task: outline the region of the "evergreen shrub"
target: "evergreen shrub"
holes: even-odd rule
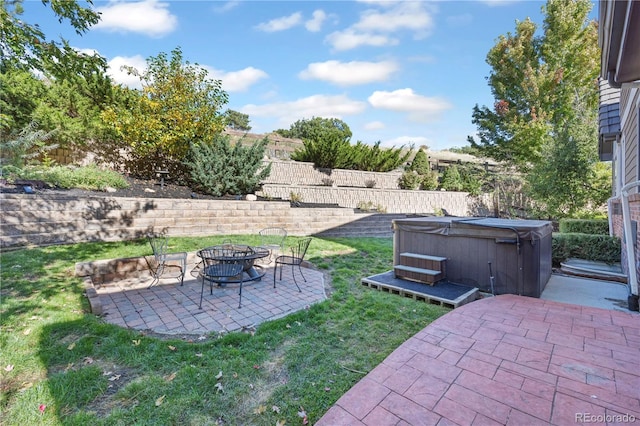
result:
[[[594,261],[604,262],[610,264],[620,262],[621,258],[621,243],[619,237],[612,237],[608,235],[597,235],[581,233],[554,233],[552,237],[552,262],[555,267],[560,266],[560,263],[570,258],[576,258]]]
[[[609,235],[609,224],[607,219],[561,219],[559,222],[559,231],[562,233],[581,233],[595,235]]]

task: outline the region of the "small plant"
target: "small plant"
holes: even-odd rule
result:
[[[365,187],[370,188],[375,188],[376,184],[376,181],[372,179],[367,179],[369,180],[365,180],[364,185],[365,183]]]
[[[292,191],[291,193],[290,191],[290,202],[292,206],[300,206],[302,202],[302,196],[298,193]]]
[[[410,190],[414,190],[418,188],[420,184],[421,176],[414,171],[405,171],[399,179],[398,183],[401,189]]]
[[[329,178],[323,178],[322,181],[322,185],[325,186],[333,186],[334,184],[334,180]]]
[[[375,212],[386,213],[386,207],[380,204],[374,205],[374,203],[370,201],[361,201],[359,202],[358,202],[356,207],[358,210],[367,211],[371,211]]]
[[[53,160],[47,156],[48,151],[57,148],[58,144],[47,145],[46,141],[51,138],[55,131],[49,132],[42,130],[37,130],[37,122],[31,122],[16,135],[13,139],[0,143],[0,148],[8,160],[10,165],[20,168],[31,162],[35,162],[41,156],[47,165],[53,165]]]

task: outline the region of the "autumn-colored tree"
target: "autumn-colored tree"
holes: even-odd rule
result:
[[[517,22],[515,34],[500,36],[496,44],[487,55],[487,63],[493,68],[488,79],[495,101],[493,107],[475,105],[471,119],[478,129],[478,138],[468,137],[469,144],[483,155],[518,166],[522,171],[526,171],[533,165],[541,161],[545,144],[551,143],[560,130],[577,112],[573,109],[575,96],[584,99],[585,105],[595,108],[597,103],[597,77],[599,72],[597,34],[597,24],[587,18],[592,6],[591,0],[549,0],[542,10],[545,16],[542,33],[538,35],[536,24],[529,19]]]
[[[209,79],[207,71],[195,64],[184,62],[181,49],[176,47],[171,53],[171,58],[164,53],[147,59],[147,68],[143,73],[129,66],[129,72],[140,77],[143,90],[134,92],[126,102],[121,102],[107,109],[102,115],[104,120],[112,126],[124,142],[126,164],[129,172],[140,177],[153,178],[159,168],[168,170],[171,178],[180,180],[184,178],[186,170],[183,162],[191,144],[195,142],[210,141],[225,128],[225,121],[221,109],[227,102],[228,97],[221,87],[221,81]]]

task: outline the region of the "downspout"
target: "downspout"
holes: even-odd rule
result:
[[[623,228],[626,244],[626,248],[628,268],[630,293],[637,297],[639,293],[638,292],[637,272],[634,246],[637,236],[632,235],[630,211],[628,199],[630,189],[640,185],[640,181],[635,181],[623,186],[621,190],[623,224]]]

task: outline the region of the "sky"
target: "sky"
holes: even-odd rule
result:
[[[466,146],[468,136],[477,133],[471,117],[474,104],[492,106],[494,102],[487,80],[491,70],[484,60],[500,35],[514,32],[516,23],[529,17],[541,27],[543,1],[480,0],[468,1],[273,1],[269,0],[193,1],[104,1],[94,0],[93,7],[101,13],[101,21],[79,37],[68,23],[59,23],[51,10],[39,1],[25,1],[23,18],[29,23],[37,23],[48,38],[64,37],[77,50],[98,53],[108,60],[110,74],[116,83],[139,89],[140,81],[119,69],[125,64],[144,71],[147,59],[180,47],[185,61],[205,67],[212,79],[219,79],[229,98],[226,108],[248,114],[252,133],[268,133],[281,128],[288,129],[297,120],[316,117],[339,118],[349,126],[353,134],[351,141],[372,144],[380,141],[382,146],[425,145],[434,150]]]

